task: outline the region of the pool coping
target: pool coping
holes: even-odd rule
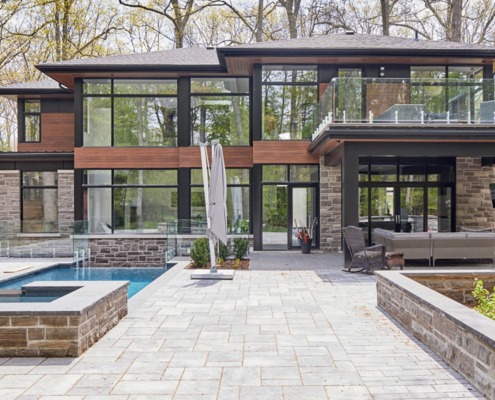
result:
[[[102,301],[124,287],[127,289],[130,281],[38,281],[21,286],[24,289],[50,290],[48,289],[69,290],[74,289],[73,291],[51,302],[13,302],[0,303],[0,316],[32,315],[37,314],[43,315],[48,314],[52,315],[63,314],[78,315]]]

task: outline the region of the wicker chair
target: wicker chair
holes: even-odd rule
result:
[[[362,229],[354,226],[347,226],[342,229],[345,241],[351,255],[351,264],[343,271],[350,272],[361,272],[363,271],[367,273],[373,272],[374,269],[382,269],[386,268],[385,253],[385,247],[381,244],[368,247],[365,247],[364,235]]]

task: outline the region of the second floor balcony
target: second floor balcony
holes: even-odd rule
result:
[[[330,83],[320,100],[317,110],[318,118],[313,138],[323,131],[334,125],[347,124],[359,125],[364,124],[399,124],[412,126],[430,124],[450,124],[495,125],[494,81],[490,79],[477,80],[455,79],[400,79],[378,78],[335,78]]]

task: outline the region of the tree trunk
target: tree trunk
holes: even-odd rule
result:
[[[389,0],[380,0],[381,6],[382,27],[384,37],[385,36],[389,36],[390,34],[390,9]]]
[[[451,25],[450,30],[451,32],[450,37],[450,41],[456,42],[460,42],[462,37],[462,0],[452,0],[452,8]]]
[[[262,37],[263,31],[263,23],[264,15],[263,17],[264,0],[259,0],[258,5],[257,19],[256,23],[255,32],[255,38],[256,42],[262,42],[263,40],[263,35]]]

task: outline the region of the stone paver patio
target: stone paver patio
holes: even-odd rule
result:
[[[150,399],[247,399],[312,399],[451,399],[482,398],[469,384],[376,307],[375,276],[342,273],[340,255],[332,254],[303,255],[294,253],[253,253],[251,271],[237,271],[233,281],[190,281],[191,271],[177,266],[151,287],[131,300],[129,315],[92,348],[77,359],[12,358],[0,360],[0,399],[43,399],[125,400]]]

